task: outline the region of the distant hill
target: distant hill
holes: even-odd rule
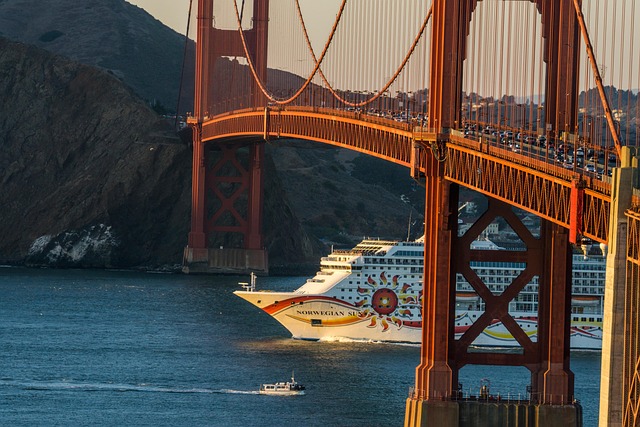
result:
[[[36,46],[85,64],[103,68],[121,79],[150,104],[158,103],[170,111],[175,111],[177,103],[184,48],[184,37],[166,26],[142,9],[122,0],[93,0],[89,1],[67,0],[0,0],[0,36]],[[193,103],[194,43],[189,43],[181,105],[181,111],[191,111]]]

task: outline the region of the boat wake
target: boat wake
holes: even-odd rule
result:
[[[235,394],[258,395],[258,391],[223,389],[193,388],[162,387],[145,384],[125,384],[103,383],[91,383],[60,381],[26,381],[4,380],[0,380],[0,387],[15,387],[25,390],[48,391],[74,391],[97,392],[136,392],[159,393],[185,393],[218,394]]]

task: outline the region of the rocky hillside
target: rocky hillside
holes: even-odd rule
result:
[[[159,69],[169,69],[179,53],[168,59],[164,47],[149,47],[148,43],[181,45],[182,37],[164,27],[140,9],[120,0],[97,0],[86,6],[67,0],[37,3],[24,0],[0,0],[0,31],[66,56],[54,55],[36,47],[0,39],[0,93],[4,102],[0,106],[0,236],[0,261],[66,267],[136,267],[155,268],[180,265],[190,223],[191,150],[176,137],[171,126],[150,108],[148,100],[177,98],[178,78],[171,84],[162,83],[155,75],[144,77],[150,62],[144,51],[158,52],[152,63]],[[410,204],[414,204],[414,234],[419,233],[424,192],[409,179],[406,169],[345,150],[307,142],[275,140],[267,148],[264,233],[273,272],[291,271],[291,267],[316,264],[332,243],[352,244],[364,235],[399,238],[406,236]],[[162,41],[164,33],[172,35],[174,42]],[[77,64],[72,57],[92,66]],[[137,35],[137,31],[149,32],[146,36]]]
[[[45,256],[57,266],[128,266],[147,263],[171,263],[179,261],[187,230],[185,218],[189,215],[190,150],[175,137],[169,124],[165,122],[116,77],[103,71],[61,58],[37,48],[0,39],[0,89],[6,110],[2,112],[0,123],[0,204],[2,211],[0,252],[2,259],[46,264]]]

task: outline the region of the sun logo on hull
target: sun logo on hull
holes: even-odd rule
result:
[[[402,285],[398,282],[399,276],[395,275],[389,282],[384,272],[380,272],[379,281],[372,276],[367,277],[367,283],[358,287],[358,294],[362,299],[358,300],[355,305],[363,308],[358,315],[362,319],[370,319],[369,327],[374,328],[380,326],[383,332],[388,330],[391,325],[395,325],[398,329],[402,328],[404,319],[411,320],[419,319],[421,311],[421,291],[417,293],[413,290],[412,285],[406,284]]]

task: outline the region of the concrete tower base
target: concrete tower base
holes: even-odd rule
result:
[[[582,427],[582,409],[579,404],[563,405],[547,405],[524,402],[488,401],[423,401],[408,399],[406,407],[405,422],[405,427],[551,427]]]

